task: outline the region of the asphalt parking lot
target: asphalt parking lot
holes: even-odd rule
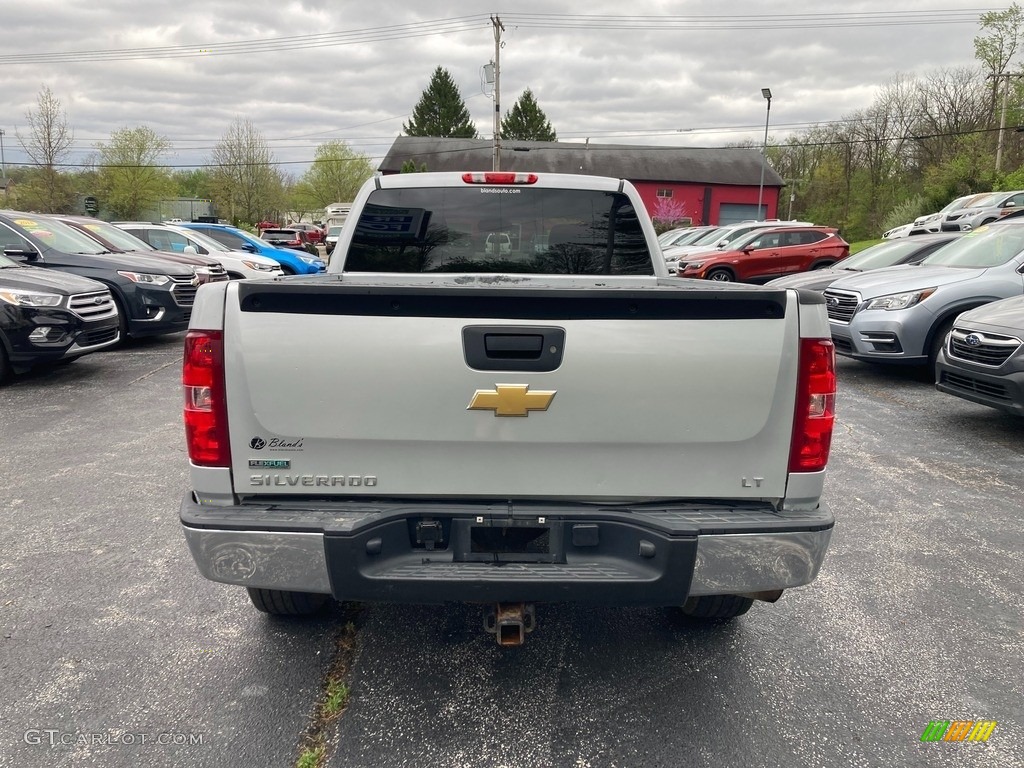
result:
[[[197,574],[178,528],[177,507],[188,481],[180,415],[180,334],[95,355],[0,386],[0,538],[0,681],[0,766],[293,766],[312,733],[327,746],[330,766],[892,766],[1024,766],[1024,599],[1021,594],[1024,421],[938,393],[919,374],[840,360],[840,409],[825,495],[839,520],[819,580],[724,626],[690,627],[674,611],[538,606],[538,627],[521,649],[502,649],[480,629],[479,607],[338,606],[318,619],[292,622],[271,619],[253,610],[241,589],[209,583]],[[990,720],[998,724],[986,743],[921,743],[922,731],[934,720]],[[349,706],[337,719],[321,723],[316,716],[327,676],[342,668],[351,688]]]

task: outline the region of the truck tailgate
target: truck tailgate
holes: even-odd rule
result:
[[[798,319],[794,294],[776,290],[710,292],[657,287],[647,290],[430,289],[261,281],[228,290],[224,330],[233,482],[238,495],[526,498],[615,500],[716,498],[781,498],[785,493],[796,384]]]

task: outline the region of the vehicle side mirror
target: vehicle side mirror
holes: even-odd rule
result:
[[[1015,202],[1011,200],[1011,201],[1006,202],[1004,205],[1005,208],[1012,208],[1016,206]]]
[[[746,245],[742,250],[743,253],[748,254],[754,250],[755,250],[755,246],[753,245]]]
[[[197,255],[199,250],[193,245],[189,244],[183,248],[183,252],[187,254]]]
[[[39,259],[39,254],[35,249],[27,245],[10,245],[4,247],[3,254],[9,258],[16,260],[35,261]]]
[[[245,251],[252,253],[257,253],[257,248],[252,244],[247,242],[242,244],[241,248]]]

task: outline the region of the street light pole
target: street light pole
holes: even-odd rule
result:
[[[766,160],[766,153],[768,136],[770,112],[770,108],[772,96],[770,88],[761,88],[762,95],[767,101],[765,129],[762,154],[761,171],[758,199],[758,216],[760,220],[764,220],[768,217],[761,215],[761,210],[763,195],[764,180]]]
[[[3,140],[5,133],[4,129],[0,128],[0,178],[2,178],[4,191],[6,195],[7,184],[6,179],[6,171],[4,155]]]

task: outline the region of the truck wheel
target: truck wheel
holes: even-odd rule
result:
[[[716,620],[731,619],[746,613],[752,605],[754,599],[725,594],[727,595],[714,595],[689,598],[682,608],[684,615],[692,618],[706,620]]]
[[[732,273],[726,269],[713,269],[707,274],[706,279],[708,280],[715,281],[730,282],[734,280]]]
[[[301,616],[310,615],[320,611],[329,600],[330,596],[325,594],[254,588],[247,588],[248,594],[254,606],[259,610],[268,614],[282,616]]]

